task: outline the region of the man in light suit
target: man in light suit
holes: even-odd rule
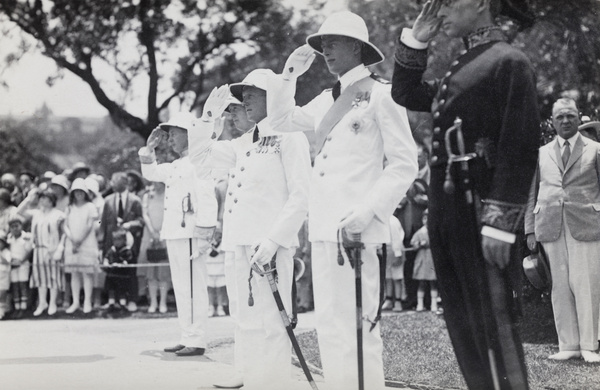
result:
[[[268,78],[275,74],[269,69],[256,69],[247,75],[242,82],[215,89],[206,101],[202,117],[188,134],[190,145],[190,157],[198,173],[208,168],[214,171],[225,169],[229,172],[229,183],[225,202],[223,222],[223,241],[235,254],[234,266],[235,286],[233,293],[238,304],[234,316],[240,328],[236,342],[241,339],[241,352],[243,389],[286,389],[290,387],[291,363],[291,344],[266,277],[255,276],[248,280],[252,263],[265,265],[276,255],[277,285],[287,314],[292,314],[291,290],[293,274],[293,256],[298,245],[298,232],[307,214],[310,170],[309,144],[304,134],[281,134],[272,130],[267,117],[266,90]],[[237,99],[243,102],[248,119],[257,124],[251,129],[235,140],[213,142],[215,122],[230,103],[230,92]],[[253,297],[253,305],[247,304],[249,296]]]
[[[144,223],[143,221],[141,201],[138,196],[127,191],[127,175],[123,172],[114,172],[111,178],[111,183],[114,192],[106,197],[103,209],[100,225],[100,240],[104,257],[113,245],[111,233],[119,226],[121,226],[132,234],[134,241],[132,249],[133,255],[132,263],[137,263]],[[137,294],[137,281],[135,268],[130,268],[128,271],[130,277],[127,310],[136,312],[137,308],[135,301]]]
[[[578,132],[579,116],[575,102],[571,99],[560,99],[553,105],[553,123],[558,135],[556,139],[542,147],[539,154],[538,172],[532,184],[525,219],[525,231],[529,248],[534,251],[541,242],[548,256],[553,281],[552,290],[552,301],[555,323],[559,340],[559,352],[548,357],[555,360],[564,360],[581,357],[587,362],[600,362],[600,356],[594,352],[598,347],[598,323],[600,303],[600,210],[600,144],[581,136]]]
[[[408,121],[406,110],[391,99],[389,84],[371,73],[367,67],[383,61],[383,54],[370,42],[366,24],[360,16],[344,10],[327,18],[317,33],[309,36],[305,45],[295,50],[288,59],[282,74],[271,79],[267,95],[270,124],[279,131],[315,131],[317,140],[317,152],[312,173],[309,207],[309,238],[312,244],[313,284],[317,332],[326,383],[333,389],[353,390],[357,388],[357,333],[354,271],[347,259],[342,266],[338,265],[338,230],[343,229],[351,235],[360,234],[365,247],[362,251],[362,305],[365,322],[363,327],[364,385],[366,389],[377,390],[385,388],[382,355],[383,348],[378,325],[370,332],[371,323],[377,318],[380,301],[380,268],[377,251],[383,243],[390,242],[389,218],[417,175],[417,150]],[[296,107],[294,98],[297,78],[307,71],[315,56],[315,51],[323,56],[330,72],[340,79],[333,89],[327,89],[303,107]]]
[[[139,155],[143,175],[147,180],[164,182],[166,186],[165,193],[164,216],[160,237],[166,241],[181,335],[178,345],[165,348],[165,352],[173,352],[178,356],[204,355],[207,344],[206,330],[208,319],[208,302],[206,261],[217,221],[217,201],[214,183],[210,175],[197,176],[188,154],[188,138],[187,133],[196,119],[190,112],[180,112],[154,129],[147,141],[147,146],[140,148]],[[168,131],[168,145],[181,157],[170,163],[156,164],[155,149],[166,136]]]

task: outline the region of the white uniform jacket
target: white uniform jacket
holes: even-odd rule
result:
[[[194,236],[194,226],[209,227],[216,226],[217,216],[217,203],[213,179],[208,175],[201,177],[196,176],[189,156],[184,156],[170,163],[157,164],[153,154],[146,147],[142,147],[139,152],[142,161],[154,160],[149,163],[142,162],[141,167],[143,177],[151,181],[161,182],[165,183],[164,217],[161,232],[161,238],[169,240],[174,239],[190,238]],[[187,196],[191,198],[192,212],[183,212],[187,207]],[[185,228],[181,225],[185,219]]]
[[[308,142],[304,134],[281,134],[272,131],[266,119],[258,123],[260,138],[256,143],[252,142],[254,128],[235,140],[214,142],[208,149],[209,153],[205,160],[201,149],[203,141],[198,139],[199,132],[189,131],[190,157],[195,167],[209,167],[214,170],[229,170],[229,184],[224,207],[223,228],[223,241],[227,246],[242,245],[255,245],[268,238],[285,248],[298,246],[297,233],[307,215],[310,178],[310,159]],[[212,123],[200,124],[213,127]]]
[[[390,94],[391,86],[376,81],[369,96],[357,97],[361,102],[349,110],[331,130],[320,153],[316,156],[312,173],[311,192],[309,203],[309,235],[312,242],[322,241],[337,242],[337,227],[341,219],[350,211],[358,207],[368,207],[375,213],[375,217],[362,234],[362,241],[366,243],[385,243],[390,241],[389,218],[415,178],[418,170],[417,161],[417,148],[411,133],[406,110],[393,101]],[[287,81],[279,75],[269,81],[267,101],[270,123],[276,131],[317,131],[320,123],[334,102],[330,88],[324,91],[303,107],[295,107],[295,80]],[[368,69],[361,65],[343,75],[341,79],[342,93],[348,85],[372,75]],[[387,164],[384,169],[384,158]]]

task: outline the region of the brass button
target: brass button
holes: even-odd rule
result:
[[[459,64],[459,62],[460,61],[456,60],[452,62],[451,65],[451,66],[455,66]]]
[[[440,114],[439,111],[436,111],[433,116],[435,120],[436,119],[439,118]]]
[[[238,199],[234,199],[234,203],[237,203],[238,201]]]
[[[447,84],[443,84],[441,88],[442,91],[446,91],[448,87]]]
[[[235,174],[231,174],[231,178],[235,178]]]
[[[441,131],[440,127],[435,127],[433,131],[434,131],[435,134],[440,134],[441,132]]]
[[[230,213],[232,213],[232,210],[230,209],[227,211]]]
[[[230,195],[231,197],[232,193],[231,191],[227,193],[229,194],[227,195]]]
[[[318,174],[322,177],[323,177],[325,173],[322,171]]]
[[[241,166],[240,171],[244,171],[245,169],[246,168],[242,167]]]
[[[438,148],[440,146],[440,142],[438,141],[433,141],[433,144],[432,144],[434,148]]]
[[[327,158],[327,154],[323,154],[323,159],[326,159]]]
[[[241,182],[240,184],[239,182],[237,185],[238,188],[242,186]]]
[[[444,100],[446,99],[442,99],[439,101],[439,105],[444,105],[446,101]]]
[[[448,77],[452,75],[452,73],[453,72],[449,71],[445,74],[445,77]]]
[[[251,152],[249,150],[246,154],[246,156],[250,156]]]
[[[332,137],[331,136],[327,136],[326,139],[327,141],[331,141]]]
[[[438,161],[438,156],[434,156],[431,158],[431,162],[434,163]]]

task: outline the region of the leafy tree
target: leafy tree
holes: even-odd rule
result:
[[[7,0],[0,2],[0,18],[15,24],[26,36],[33,37],[44,55],[54,60],[61,72],[71,72],[89,85],[97,101],[107,109],[114,123],[146,137],[159,122],[162,115],[172,103],[194,109],[198,108],[214,85],[239,80],[251,69],[261,66],[277,69],[283,65],[279,57],[287,54],[304,40],[304,29],[312,16],[305,12],[301,21],[293,21],[294,12],[275,1],[229,0],[207,0],[203,2],[192,0],[114,0],[92,1],[62,0],[47,1],[37,0],[28,1]],[[144,119],[128,111],[128,102],[133,99],[145,99],[147,115]],[[25,43],[7,59],[9,64],[17,61],[29,46]],[[145,86],[143,97],[133,95],[140,85]]]
[[[538,21],[533,27],[517,35],[514,27],[506,21],[500,21],[515,46],[520,47],[532,62],[537,74],[542,116],[547,118],[551,113],[551,104],[568,90],[578,100],[579,108],[588,115],[594,116],[600,106],[600,0],[590,0],[567,1],[559,0],[539,0],[531,2]],[[350,0],[350,8],[366,19],[371,35],[371,39],[384,53],[389,60],[377,67],[379,72],[390,77],[393,70],[394,45],[403,27],[411,27],[422,8],[424,0],[409,1],[377,0],[366,2],[358,0]],[[451,62],[464,47],[460,39],[452,40],[442,34],[438,34],[430,45],[430,66],[425,78],[442,77]]]

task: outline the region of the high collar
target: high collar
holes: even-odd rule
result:
[[[495,25],[481,28],[469,34],[465,39],[465,44],[468,50],[472,49],[483,44],[495,41],[506,41],[507,39],[500,27]]]
[[[281,133],[277,132],[270,126],[269,122],[268,117],[265,117],[265,118],[256,124],[255,127],[248,131],[249,133],[253,132],[256,128],[256,126],[258,126],[259,132],[259,138],[260,138],[277,135],[281,135]]]
[[[341,85],[341,92],[348,86],[355,82],[371,75],[371,72],[366,68],[364,64],[361,64],[348,71],[343,75],[339,77],[339,81]]]

